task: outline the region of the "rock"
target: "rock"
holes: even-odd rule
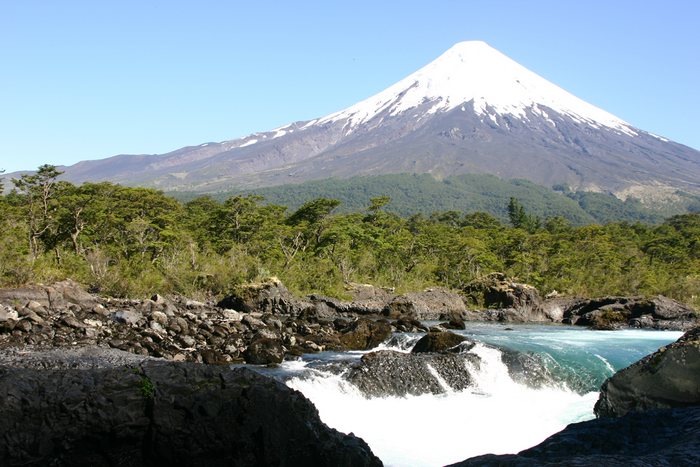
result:
[[[29,320],[23,319],[22,319],[15,324],[13,330],[15,330],[23,332],[30,332],[32,329],[32,324]]]
[[[164,297],[159,294],[153,294],[155,295],[151,296],[151,299],[155,304],[160,305],[164,305],[169,302],[164,298]]]
[[[444,393],[450,390],[464,390],[472,384],[472,378],[466,367],[465,361],[478,367],[479,361],[478,356],[471,354],[414,354],[388,350],[368,353],[363,356],[361,362],[350,368],[345,378],[361,390],[366,396],[375,397],[417,395],[432,393],[437,394]],[[435,376],[434,371],[439,377]]]
[[[382,312],[386,316],[392,318],[397,318],[401,316],[410,316],[420,320],[434,320],[446,315],[460,315],[467,309],[461,296],[448,290],[441,288],[430,288],[421,292],[409,293],[398,296],[388,303]]]
[[[618,417],[630,412],[641,411],[658,408],[669,408],[695,406],[700,405],[700,326],[685,333],[678,341],[665,347],[620,371],[604,382],[594,410],[598,417]]]
[[[200,309],[206,307],[206,304],[202,302],[194,300],[188,299],[185,303],[185,307],[189,309]]]
[[[563,323],[588,326],[598,329],[615,329],[628,326],[661,329],[686,330],[698,325],[698,316],[692,308],[662,296],[658,296],[652,299],[648,299],[641,297],[621,297],[611,296],[585,300],[574,301],[564,310]]]
[[[113,321],[120,323],[126,324],[135,325],[144,318],[141,313],[134,310],[121,310],[119,311],[113,312],[110,316]]]
[[[34,312],[41,313],[45,313],[46,311],[45,307],[40,303],[34,300],[30,300],[26,305],[26,308]]]
[[[375,315],[380,314],[386,302],[366,301],[353,301],[349,302],[334,298],[314,294],[307,297],[310,301],[312,306],[304,310],[298,317],[308,320],[321,320],[330,321],[342,316],[352,316]]]
[[[50,306],[49,296],[46,290],[43,286],[34,285],[17,288],[8,288],[0,289],[0,303],[4,303],[10,305],[18,304],[22,306],[31,301],[35,301],[46,307]]]
[[[570,466],[613,466],[618,467],[641,466],[700,465],[700,406],[695,408],[655,410],[639,413],[631,413],[621,418],[606,418],[571,424],[562,431],[548,438],[540,444],[517,454],[499,455],[489,454],[469,459],[452,465],[452,467],[477,466],[481,467],[534,466],[553,467],[565,465]]]
[[[266,324],[262,320],[255,317],[249,314],[244,314],[241,320],[242,323],[248,326],[248,328],[254,331],[260,328],[265,328]]]
[[[243,356],[246,362],[250,364],[264,365],[269,364],[278,364],[282,362],[284,358],[284,348],[282,342],[278,339],[258,338],[252,341],[244,353]]]
[[[501,273],[492,273],[467,285],[464,290],[467,302],[473,305],[493,309],[504,310],[508,308],[509,312],[500,314],[497,319],[501,321],[518,322],[534,322],[551,321],[550,317],[545,314],[538,291],[533,287],[529,285],[515,282]]]
[[[98,302],[97,298],[83,289],[79,284],[71,280],[66,280],[52,284],[51,287],[56,293],[60,295],[60,299],[70,303],[78,305],[83,309],[90,309]]]
[[[234,310],[224,309],[222,312],[224,319],[232,321],[241,321],[243,316],[242,314]]]
[[[397,319],[401,317],[409,317],[412,319],[417,319],[417,308],[414,302],[408,298],[403,296],[397,296],[382,308],[382,315],[390,319]]]
[[[305,306],[301,304],[299,300],[295,299],[292,295],[279,279],[272,277],[261,283],[252,283],[239,286],[234,293],[226,297],[216,305],[221,308],[234,309],[239,311],[297,315]]]
[[[343,329],[338,337],[340,342],[344,349],[351,350],[368,350],[375,347],[391,336],[391,326],[385,321],[375,321],[364,318],[360,318],[352,323],[344,329]]]
[[[467,341],[466,337],[450,332],[427,332],[415,345],[411,351],[413,353],[436,352],[446,352],[459,346],[461,352],[473,348],[475,344]],[[462,345],[465,341],[468,345],[466,347]]]
[[[155,311],[151,313],[151,319],[155,322],[161,325],[167,325],[168,321],[168,316],[163,312],[159,311]]]
[[[25,318],[35,323],[40,324],[44,324],[45,320],[38,315],[33,309],[27,307],[20,309],[18,313],[20,317]]]
[[[398,332],[409,332],[413,333],[420,332],[427,332],[427,327],[423,325],[420,321],[410,318],[401,318],[396,320],[393,324]]]
[[[189,348],[194,348],[197,344],[196,340],[192,337],[187,335],[180,335],[179,338],[180,342],[184,345]]]
[[[61,318],[61,323],[62,323],[67,326],[76,329],[83,329],[87,327],[88,326],[84,323],[75,318],[74,316],[66,315]]]
[[[454,313],[447,316],[449,320],[447,323],[442,323],[442,326],[447,329],[462,330],[466,329],[466,325],[464,320],[461,314]],[[445,319],[444,315],[441,319]]]
[[[0,431],[3,435],[0,452],[3,465],[112,465],[135,466],[178,465],[267,465],[380,466],[381,462],[361,439],[330,429],[320,421],[317,410],[304,396],[280,383],[243,368],[230,369],[226,367],[145,360],[114,366],[99,360],[93,368],[74,369],[69,362],[56,369],[0,367]]]
[[[230,359],[219,351],[212,349],[205,349],[200,351],[203,363],[211,365],[225,365],[230,363]]]
[[[19,318],[18,312],[12,308],[3,306],[0,306],[0,322],[4,322],[10,320],[10,319],[14,320],[18,320]]]

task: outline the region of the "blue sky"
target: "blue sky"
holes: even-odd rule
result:
[[[340,110],[381,90],[431,61],[459,40],[483,40],[541,76],[642,129],[700,149],[700,27],[700,3],[694,0],[538,1],[334,1],[259,2],[215,1],[74,1],[0,0],[0,170],[32,169],[43,163],[62,165],[124,153],[163,153],[188,145],[227,140]]]

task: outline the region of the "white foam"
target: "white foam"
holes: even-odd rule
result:
[[[387,466],[428,466],[443,465],[486,453],[514,453],[537,444],[550,435],[564,428],[567,424],[592,418],[592,410],[598,393],[581,395],[561,388],[532,389],[514,382],[509,376],[498,350],[478,344],[473,350],[482,360],[480,367],[468,369],[477,382],[474,386],[465,391],[442,394],[402,397],[366,398],[352,385],[337,375],[317,372],[314,376],[306,378],[294,377],[286,384],[300,391],[316,405],[323,421],[333,428],[362,437]]]

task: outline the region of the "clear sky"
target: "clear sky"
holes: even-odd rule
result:
[[[293,122],[319,117],[346,107],[381,90],[433,60],[457,41],[482,40],[559,86],[641,128],[700,150],[700,1],[694,0],[540,0],[322,1],[141,1],[0,0],[0,170],[32,169],[43,163],[62,165],[124,153],[139,154],[163,153],[188,145],[233,139]]]

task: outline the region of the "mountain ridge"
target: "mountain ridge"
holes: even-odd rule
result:
[[[121,155],[62,168],[66,180],[76,182],[106,180],[131,185],[149,186],[165,190],[211,192],[299,183],[311,180],[394,173],[427,173],[437,177],[468,173],[487,173],[506,178],[524,178],[541,185],[565,184],[576,190],[612,192],[623,199],[632,194],[641,199],[673,193],[677,188],[700,194],[700,152],[636,128],[621,119],[570,94],[482,42],[460,42],[432,62],[388,88],[348,108],[314,120],[298,122],[233,140],[186,147],[161,155]]]

